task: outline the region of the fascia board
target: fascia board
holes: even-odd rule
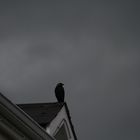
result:
[[[65,109],[69,122],[73,135],[75,140],[77,140],[77,137],[75,132],[74,127],[72,123],[70,114],[66,101],[64,104]]]

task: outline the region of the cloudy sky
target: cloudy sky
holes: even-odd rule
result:
[[[61,82],[65,83],[66,98],[75,128],[78,139],[83,140],[87,139],[96,140],[136,140],[140,139],[140,83],[140,9],[138,0],[106,0],[96,0],[88,1],[76,0],[64,1],[58,0],[54,1],[38,0],[1,0],[0,3],[0,89],[3,94],[15,103],[44,102],[55,102],[54,89],[56,83]]]

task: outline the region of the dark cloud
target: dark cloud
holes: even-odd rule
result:
[[[140,49],[139,47],[140,43],[139,38],[140,34],[139,25],[139,2],[137,1],[96,1],[72,1],[66,2],[58,1],[54,2],[38,1],[14,1],[1,2],[0,7],[0,67],[0,87],[2,92],[14,102],[22,103],[31,102],[49,102],[56,101],[54,94],[54,88],[56,83],[61,81],[65,83],[66,97],[69,106],[76,131],[79,139],[85,139],[89,138],[98,140],[107,139],[111,140],[126,139],[140,139],[139,131],[140,127],[139,117],[140,117],[139,109],[140,91],[139,85],[140,81]]]

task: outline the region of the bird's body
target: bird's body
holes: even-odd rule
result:
[[[56,85],[55,91],[55,95],[59,103],[60,102],[64,102],[65,91],[64,90],[63,85],[65,84],[59,83]]]

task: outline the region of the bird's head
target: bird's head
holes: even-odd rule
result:
[[[58,83],[57,86],[63,86],[65,84],[61,83]]]

